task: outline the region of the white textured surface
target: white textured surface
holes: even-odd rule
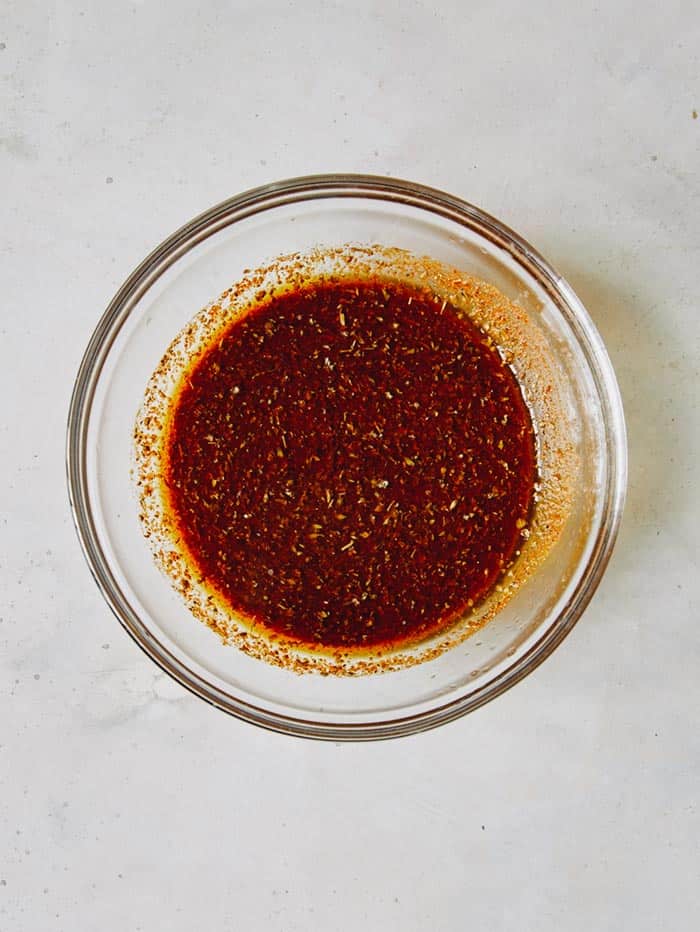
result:
[[[700,118],[699,14],[695,3],[418,3],[412,2],[108,3],[5,0],[0,28],[0,280],[0,492],[0,930],[11,932],[165,929],[326,930],[682,930],[693,928],[700,905],[700,679],[699,468]],[[120,282],[153,245],[196,212],[245,187],[293,174],[343,169],[393,174],[438,186],[484,206],[528,237],[573,282],[604,334],[621,382],[630,433],[631,475],[628,507],[618,548],[598,594],[570,638],[536,674],[488,707],[439,731],[396,742],[363,746],[318,745],[264,733],[209,708],[166,679],[134,646],[106,609],[81,558],[68,512],[63,471],[64,424],[72,378],[95,321]]]

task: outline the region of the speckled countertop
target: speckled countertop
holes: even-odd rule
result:
[[[293,2],[171,4],[66,2],[56,5],[8,0],[0,26],[0,167],[4,184],[0,207],[0,383],[4,402],[0,411],[0,930],[11,932],[106,930],[462,930],[681,930],[693,927],[700,905],[700,738],[700,580],[697,539],[700,511],[699,319],[700,251],[700,17],[692,1],[662,5],[529,3]],[[63,462],[65,417],[75,369],[97,318],[121,281],[154,244],[194,214],[234,192],[277,178],[325,170],[368,171],[410,178],[462,195],[521,231],[572,281],[606,339],[624,395],[630,439],[630,490],[620,542],[599,592],[571,636],[533,676],[478,713],[424,736],[365,747],[315,744],[264,733],[209,708],[162,675],[124,634],[100,598],[80,554],[68,511]]]

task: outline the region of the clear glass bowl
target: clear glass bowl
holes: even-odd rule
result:
[[[448,722],[496,697],[536,668],[570,631],[595,591],[609,558],[619,526],[626,483],[626,445],[623,412],[614,373],[603,344],[588,315],[570,287],[527,242],[492,217],[464,201],[432,189],[394,179],[357,175],[325,175],[292,179],[246,192],[210,209],[173,234],[132,273],[106,310],[87,348],[77,376],[69,413],[67,455],[69,495],[78,535],[97,584],[123,627],[160,667],[201,698],[247,721],[288,734],[335,740],[365,740],[404,735]],[[251,269],[280,255],[348,243],[381,243],[425,255],[491,283],[523,308],[565,378],[567,415],[579,457],[569,517],[562,534],[544,562],[495,619],[470,638],[430,661],[398,671],[354,677],[302,675],[257,660],[221,643],[214,633],[194,619],[154,562],[138,522],[138,502],[130,474],[134,420],[148,380],[172,339],[196,312]]]

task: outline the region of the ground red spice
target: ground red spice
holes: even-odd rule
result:
[[[253,618],[265,628],[307,644],[329,647],[377,647],[422,637],[450,623],[489,592],[512,561],[529,518],[536,475],[535,445],[530,415],[514,375],[487,338],[472,322],[435,294],[411,286],[361,280],[317,283],[275,298],[233,323],[193,365],[177,398],[168,434],[166,481],[177,527],[201,576],[235,611]]]

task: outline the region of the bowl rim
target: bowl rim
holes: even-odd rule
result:
[[[620,525],[627,483],[627,450],[624,414],[615,374],[603,341],[585,308],[565,279],[522,237],[494,217],[469,202],[436,189],[400,179],[364,174],[331,173],[296,177],[250,189],[217,204],[179,228],[144,259],[121,286],[99,320],[80,362],[69,406],[66,442],[66,471],[70,508],[82,551],[101,594],[122,626],[150,659],[192,693],[237,718],[287,735],[336,741],[385,739],[423,731],[453,720],[489,702],[523,679],[550,655],[572,629],[592,597],[608,564]],[[221,690],[190,669],[156,639],[123,595],[100,545],[91,509],[86,467],[88,429],[94,396],[105,358],[135,303],[170,266],[207,237],[245,218],[285,204],[338,197],[373,199],[421,208],[475,231],[505,250],[536,279],[564,317],[586,359],[602,407],[608,477],[602,491],[601,520],[585,566],[570,597],[524,654],[481,686],[429,710],[376,722],[324,722],[271,712]]]

